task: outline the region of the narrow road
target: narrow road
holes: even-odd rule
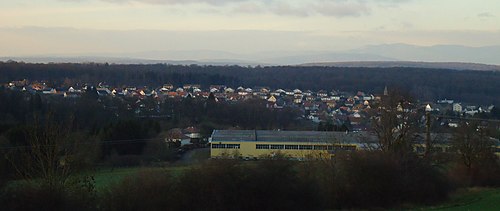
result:
[[[198,149],[193,149],[188,151],[184,153],[181,157],[176,163],[181,164],[191,164],[201,162],[206,160],[209,159],[210,155],[210,148],[196,148]]]

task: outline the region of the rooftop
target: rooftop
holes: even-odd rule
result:
[[[261,130],[214,130],[211,137],[213,142],[235,141],[248,142],[252,141],[261,142],[307,142],[330,143],[355,143],[372,142],[376,140],[372,134],[365,132],[352,132],[348,133],[344,132],[335,132],[313,131],[283,131]]]

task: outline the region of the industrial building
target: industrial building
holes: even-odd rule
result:
[[[209,140],[211,150],[210,152],[211,158],[230,157],[235,157],[245,159],[256,159],[280,153],[291,158],[301,160],[311,158],[328,158],[340,151],[349,151],[371,149],[378,149],[378,143],[377,138],[374,134],[367,132],[335,132],[313,131],[282,131],[260,130],[214,130]],[[450,144],[453,138],[452,134],[446,133],[434,133],[430,135],[433,142],[433,151],[452,153],[454,152]],[[425,151],[425,134],[415,134],[412,140],[414,151],[422,156]],[[490,138],[494,145],[492,146],[496,155],[500,157],[500,143],[498,139]]]
[[[374,143],[374,138],[367,133],[326,132],[320,131],[281,131],[259,130],[214,130],[209,140],[211,145],[211,158],[216,158],[228,156],[246,159],[256,159],[267,156],[272,156],[278,153],[300,160],[310,157],[329,157],[339,151],[350,151],[362,149],[368,147],[370,143]]]

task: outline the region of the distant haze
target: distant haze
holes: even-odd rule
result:
[[[500,52],[500,1],[494,0],[324,0],[178,0],[47,0],[43,1],[17,0],[15,1],[0,1],[0,57],[7,58],[49,58],[58,57],[73,58],[78,57],[95,58],[110,57],[155,60],[187,60],[248,63],[297,64],[313,62],[360,61],[396,61],[465,62],[499,64]]]
[[[371,66],[375,67],[386,66],[397,66],[422,67],[485,70],[491,69],[499,70],[500,61],[500,46],[476,47],[454,46],[438,46],[422,47],[399,44],[389,45],[369,46],[357,49],[342,51],[306,51],[302,52],[292,51],[267,51],[251,53],[235,53],[222,51],[208,50],[174,51],[148,51],[128,53],[70,54],[63,54],[9,57],[0,57],[0,61],[12,60],[38,63],[57,62],[98,62],[121,63],[164,63],[181,64],[246,65],[300,65],[304,64],[313,65],[340,66]],[[484,65],[479,68],[477,64],[491,64],[490,66]]]

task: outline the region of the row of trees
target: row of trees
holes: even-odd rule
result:
[[[83,173],[103,158],[124,155],[141,156],[150,150],[161,149],[157,142],[142,142],[157,136],[162,127],[160,123],[151,120],[121,119],[115,116],[108,122],[93,122],[104,126],[92,126],[87,122],[77,122],[83,119],[93,121],[74,110],[64,113],[52,113],[54,108],[63,108],[51,101],[50,106],[42,101],[42,107],[33,113],[34,120],[10,128],[2,134],[0,149],[5,156],[0,169],[22,176],[29,183],[6,187],[0,196],[0,203],[7,209],[45,209],[53,210],[77,207],[84,209],[207,209],[211,210],[300,209],[331,209],[389,207],[404,203],[431,203],[445,198],[452,187],[475,185],[499,185],[500,169],[498,159],[493,153],[488,131],[472,122],[466,122],[454,133],[452,145],[455,150],[451,153],[433,152],[421,159],[413,150],[413,138],[420,128],[413,101],[408,95],[391,91],[376,107],[380,109],[373,117],[373,129],[379,140],[379,150],[338,154],[331,160],[315,160],[304,162],[289,161],[285,155],[278,155],[250,165],[234,160],[213,161],[177,174],[158,172],[144,172],[108,189],[101,195],[96,192],[91,177],[86,177]],[[212,100],[206,101],[187,99],[183,101],[164,102],[169,104],[172,117],[167,121],[173,124],[213,121],[220,124],[235,124],[250,129],[272,127],[279,123],[278,118],[289,118],[284,123],[293,122],[294,116],[285,113],[280,117],[278,111],[268,110],[257,102],[248,102],[248,106],[219,104]],[[96,112],[108,113],[95,100],[82,98],[83,102],[95,105]],[[152,151],[158,155],[165,155],[163,151]],[[446,158],[444,163],[440,162],[441,156]],[[261,124],[262,119],[269,121]],[[264,115],[256,119],[257,114]]]
[[[457,177],[453,178],[456,182],[466,186],[473,185],[500,185],[500,162],[495,152],[500,144],[498,138],[494,138],[498,133],[498,124],[478,121],[463,119],[458,128],[453,129],[442,135],[449,137],[438,136],[431,139],[431,127],[432,117],[429,111],[419,110],[410,95],[399,90],[391,90],[389,95],[383,96],[378,105],[373,105],[379,109],[376,114],[372,116],[372,129],[378,140],[378,150],[384,153],[393,155],[397,160],[404,161],[415,152],[415,146],[424,146],[425,150],[422,159],[434,165],[444,165],[445,168],[452,166],[448,170]],[[422,132],[426,134],[423,142],[415,140]],[[443,147],[447,149],[445,152],[433,148],[438,147]],[[420,119],[424,116],[425,120]]]
[[[136,99],[120,98],[100,98],[92,94],[92,89],[87,90],[80,99],[66,99],[40,95],[0,88],[0,140],[0,149],[5,156],[0,158],[2,182],[20,176],[24,178],[40,177],[41,173],[48,174],[52,172],[25,172],[29,169],[40,171],[41,166],[57,168],[62,167],[57,162],[64,163],[64,166],[71,166],[71,170],[76,170],[82,167],[90,167],[100,164],[115,166],[126,166],[168,161],[176,159],[175,149],[168,149],[164,143],[164,131],[177,127],[184,128],[191,126],[199,127],[205,136],[210,135],[213,129],[235,128],[250,129],[268,129],[301,127],[296,121],[299,113],[291,109],[275,110],[268,110],[261,101],[249,101],[232,104],[219,103],[212,99],[197,99],[187,98],[183,100],[172,100],[168,99],[160,103],[160,118],[137,118],[135,112],[135,108],[131,109],[128,105],[136,106]],[[34,161],[44,160],[40,157],[47,149],[52,155],[49,159],[50,166],[43,163],[38,163],[39,167],[33,168]],[[156,105],[158,100],[151,98],[141,100],[146,104]],[[71,162],[80,161],[76,164]]]
[[[29,186],[29,185],[14,189],[7,189],[0,202],[5,210],[20,209],[39,209],[62,210],[72,209],[133,210],[255,210],[311,210],[388,207],[396,206],[402,203],[431,203],[444,199],[450,189],[450,185],[446,180],[443,174],[415,157],[409,158],[403,162],[379,152],[362,152],[349,154],[338,154],[334,160],[320,160],[303,162],[289,161],[285,155],[277,155],[252,164],[229,159],[209,161],[180,172],[171,172],[161,169],[145,170],[105,189],[101,194],[96,194],[92,187],[88,188],[83,181],[80,186],[72,186],[43,194],[47,187]]]
[[[497,97],[500,87],[495,85],[500,79],[500,72],[490,71],[462,71],[439,69],[406,68],[402,67],[390,68],[362,68],[328,67],[306,67],[284,66],[262,67],[178,65],[159,64],[151,65],[113,65],[91,64],[36,64],[14,63],[0,63],[0,83],[23,79],[34,80],[46,80],[57,86],[67,86],[88,83],[97,84],[103,81],[114,86],[128,85],[158,87],[165,83],[171,83],[178,87],[184,84],[201,84],[205,89],[210,85],[222,84],[233,87],[243,86],[247,87],[260,86],[269,86],[276,89],[278,88],[322,90],[337,90],[353,92],[360,90],[373,93],[381,93],[386,85],[393,86],[398,86],[411,91],[418,99],[433,101],[444,98],[473,103],[500,104]]]
[[[67,170],[73,169],[75,165],[68,157],[76,158],[74,153],[65,154],[61,146],[44,145],[49,148],[34,147],[29,154],[36,157],[39,149],[48,155],[55,155],[58,159],[46,159],[45,165],[56,174],[38,174],[32,182],[9,187],[0,194],[0,204],[7,210],[38,210],[42,209],[53,210],[81,209],[126,210],[146,209],[151,210],[183,210],[187,209],[200,210],[250,210],[261,209],[314,210],[360,208],[385,208],[410,203],[427,204],[444,200],[454,187],[474,185],[499,185],[500,170],[496,157],[489,157],[485,154],[477,153],[467,159],[463,159],[469,146],[478,146],[472,149],[480,152],[479,147],[484,147],[482,153],[491,152],[491,145],[482,145],[481,134],[469,130],[462,133],[457,133],[455,147],[462,147],[460,153],[446,154],[450,158],[450,162],[437,166],[433,159],[423,159],[411,151],[404,154],[396,148],[371,151],[361,151],[336,154],[334,158],[325,160],[320,158],[302,162],[290,161],[287,156],[279,153],[255,163],[249,163],[231,159],[212,160],[179,172],[173,172],[168,169],[145,170],[103,190],[100,194],[97,194],[91,178],[84,175],[68,177]],[[39,163],[28,163],[34,169],[38,169]],[[54,133],[51,140],[61,140]],[[62,145],[67,149],[71,149],[72,145]],[[471,138],[462,138],[462,134],[472,134],[464,136]],[[46,137],[41,133],[36,136]],[[43,175],[53,175],[48,178]]]

